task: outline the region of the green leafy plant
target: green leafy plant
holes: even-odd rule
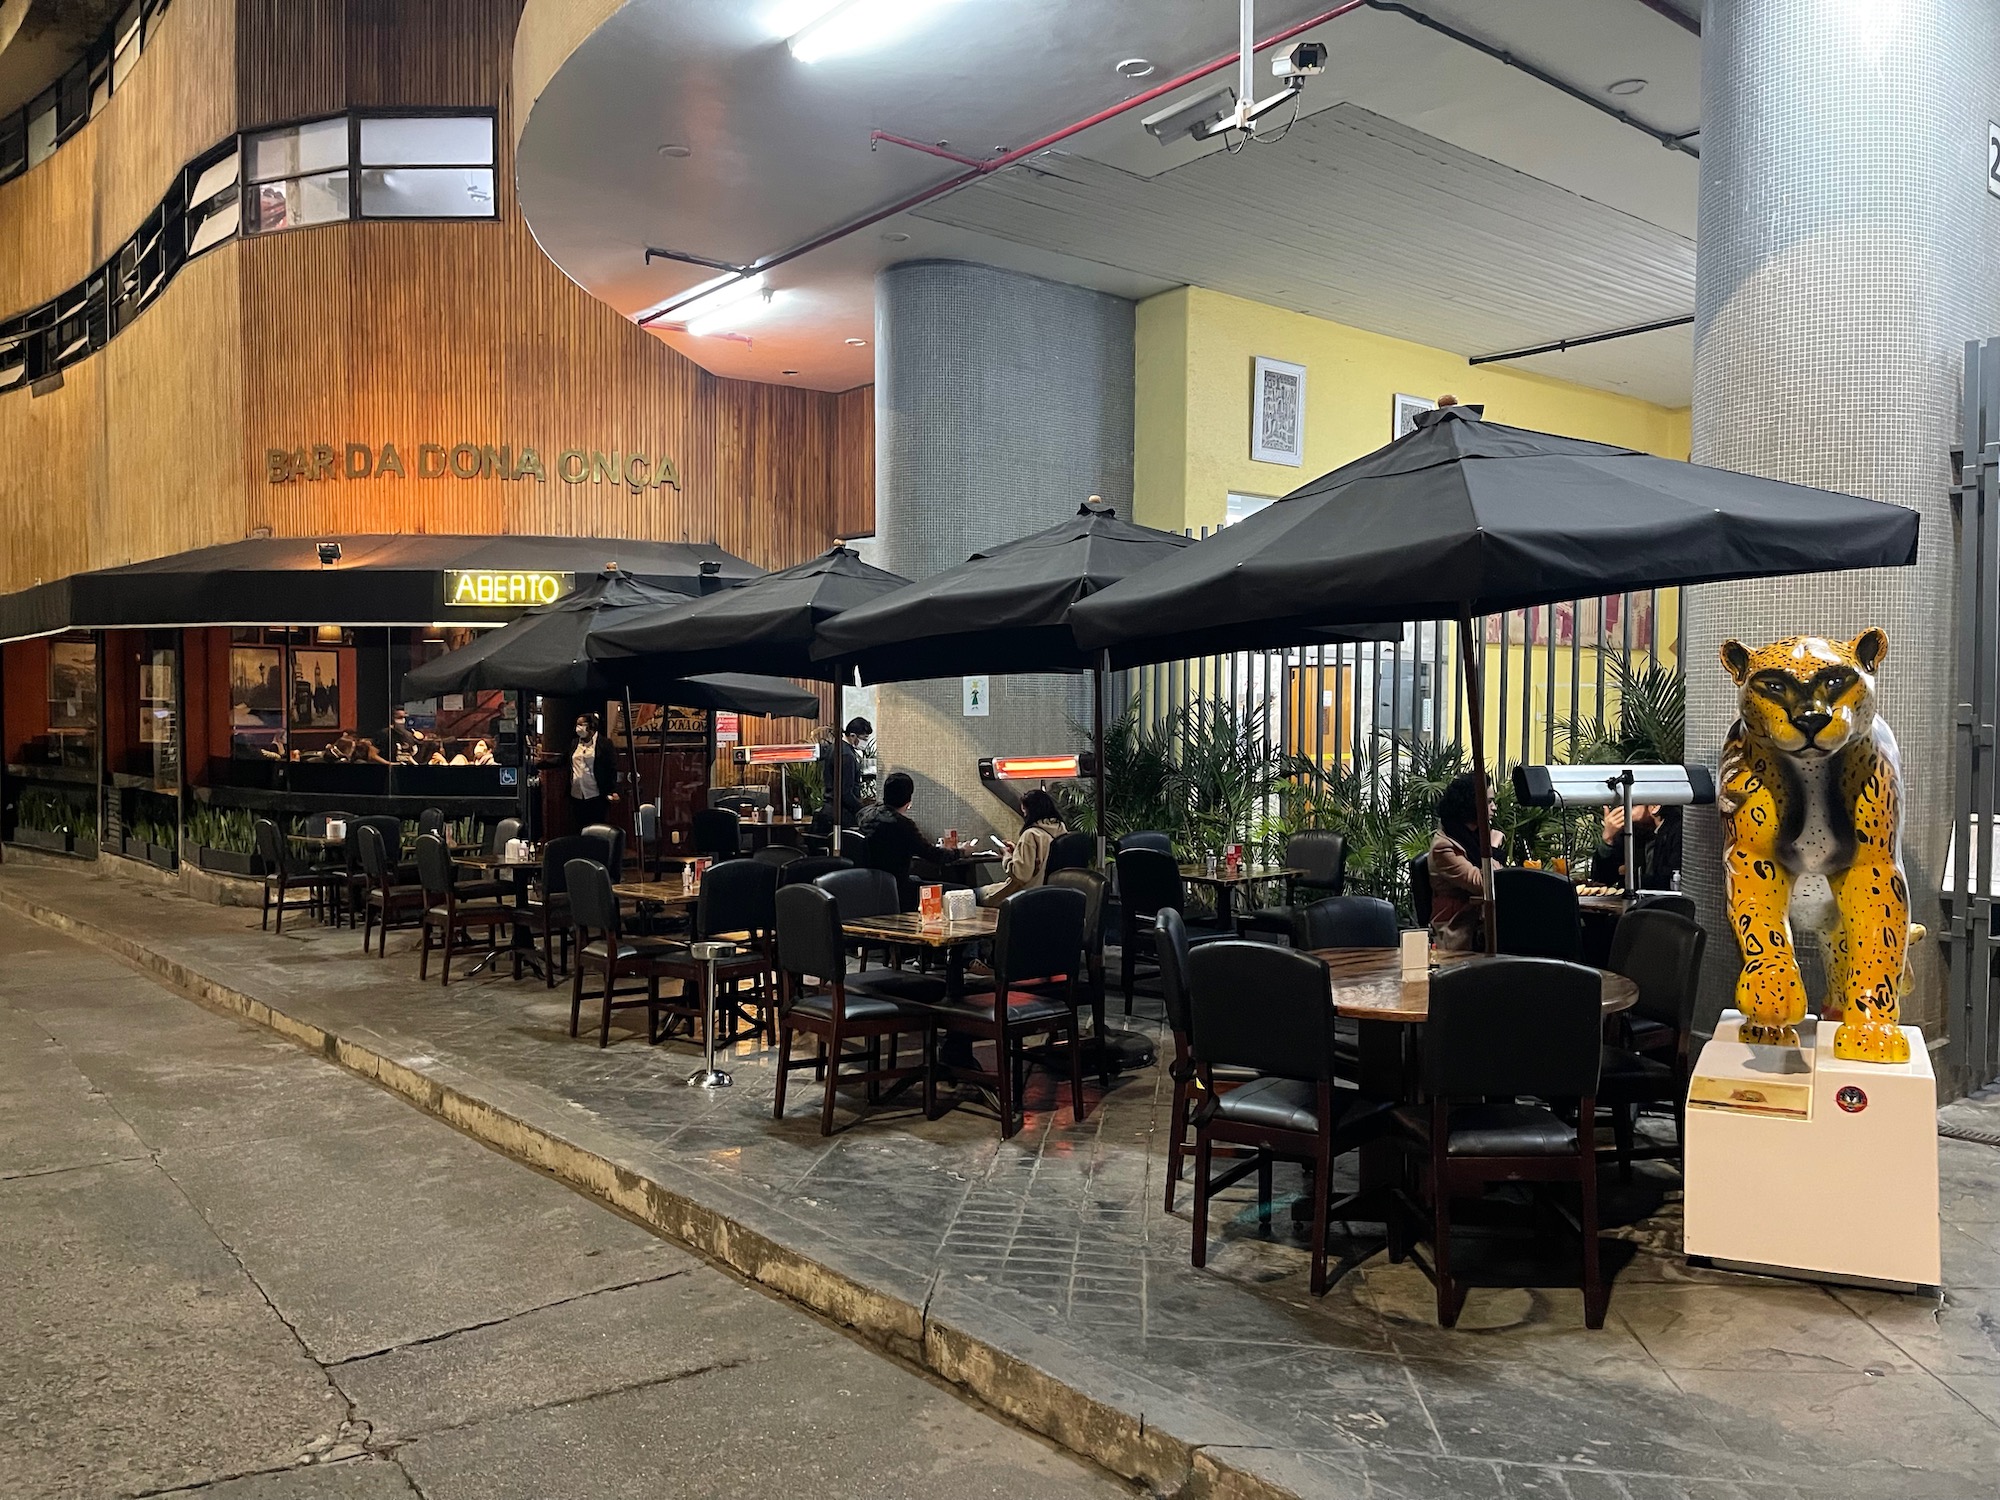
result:
[[[1671,668],[1655,666],[1636,671],[1623,659],[1611,659],[1619,695],[1616,724],[1608,728],[1603,718],[1570,720],[1558,730],[1566,761],[1579,764],[1675,764],[1684,760],[1686,689],[1684,675]]]
[[[196,803],[190,809],[185,823],[189,840],[193,845],[221,852],[247,854],[254,851],[254,821],[251,813],[244,809]]]

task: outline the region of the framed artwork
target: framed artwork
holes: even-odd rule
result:
[[[293,729],[338,729],[341,724],[341,712],[339,676],[340,658],[337,650],[297,649],[291,653],[290,724]]]
[[[1392,409],[1392,439],[1400,438],[1415,430],[1415,419],[1421,413],[1437,409],[1437,401],[1412,395],[1399,393],[1393,396]]]
[[[1303,465],[1305,366],[1259,356],[1254,359],[1253,400],[1251,442],[1253,460],[1299,467]]]
[[[97,721],[97,657],[94,642],[56,640],[50,646],[48,699],[50,728],[54,730],[94,729]]]
[[[230,683],[233,726],[275,728],[281,727],[284,708],[284,687],[282,675],[282,652],[279,648],[234,646],[230,654]]]

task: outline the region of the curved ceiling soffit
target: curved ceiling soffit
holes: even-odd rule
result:
[[[535,103],[574,52],[627,4],[629,0],[526,0],[517,28],[512,61],[512,126],[517,151]]]

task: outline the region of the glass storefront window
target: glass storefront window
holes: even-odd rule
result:
[[[393,170],[364,169],[361,180],[361,213],[366,218],[412,217],[417,218],[484,218],[493,216],[494,173],[489,169],[439,168],[401,168]]]
[[[254,228],[259,233],[345,220],[349,217],[349,176],[345,169],[312,177],[285,179],[257,184],[252,190],[256,195],[256,214]]]
[[[445,695],[432,699],[404,698],[401,681],[408,670],[469,643],[478,633],[464,628],[392,632],[392,736],[399,761],[428,765],[516,764],[518,727],[515,695],[495,690]]]
[[[348,121],[344,115],[251,135],[246,140],[248,176],[253,181],[300,177],[347,166],[349,161]]]
[[[364,117],[359,121],[361,162],[368,166],[444,165],[491,166],[494,159],[494,120],[489,116],[420,116],[412,117]]]

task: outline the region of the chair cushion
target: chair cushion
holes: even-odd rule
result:
[[[1008,999],[1008,1019],[1010,1024],[1019,1026],[1070,1015],[1070,1007],[1060,1000],[1026,991],[1016,990],[1010,992]],[[940,999],[932,1007],[946,1016],[958,1015],[975,1018],[991,1019],[994,1014],[994,995],[990,990],[984,993],[968,995],[958,1000]]]
[[[474,882],[459,882],[456,887],[456,893],[461,905],[470,900],[497,899],[512,892],[498,880],[483,880]]]
[[[942,1001],[946,993],[945,981],[940,976],[889,968],[859,970],[844,976],[849,995],[860,992],[900,1002],[933,1005]]]
[[[519,915],[512,906],[496,902],[488,903],[468,903],[460,900],[455,906],[456,918],[462,923],[476,923],[508,921]],[[435,905],[429,908],[430,915],[440,920],[444,919],[447,913],[447,907]]]
[[[1216,1112],[1218,1117],[1235,1123],[1316,1134],[1319,1129],[1316,1085],[1302,1081],[1266,1077],[1217,1095]]]
[[[685,945],[661,940],[650,940],[642,937],[624,939],[619,943],[616,956],[621,959],[642,957],[657,958],[685,956]],[[603,939],[593,939],[581,947],[581,953],[587,957],[603,960],[607,948]]]
[[[1450,1110],[1447,1155],[1497,1157],[1575,1154],[1576,1130],[1544,1107],[1513,1102],[1459,1105]],[[1420,1104],[1401,1106],[1392,1113],[1397,1132],[1429,1148],[1432,1107]]]
[[[851,1021],[888,1019],[908,1014],[906,1008],[894,1000],[859,994],[850,988],[847,992],[843,1019]],[[830,993],[818,993],[800,998],[793,1003],[792,1013],[828,1021],[832,1020],[832,997]]]
[[[1674,1028],[1661,1022],[1642,1017],[1628,1016],[1627,1023],[1633,1046],[1640,1051],[1654,1051],[1673,1048],[1677,1033]]]
[[[1675,1099],[1679,1092],[1675,1069],[1664,1061],[1608,1045],[1602,1052],[1601,1073],[1597,1099],[1601,1103],[1650,1102]]]

